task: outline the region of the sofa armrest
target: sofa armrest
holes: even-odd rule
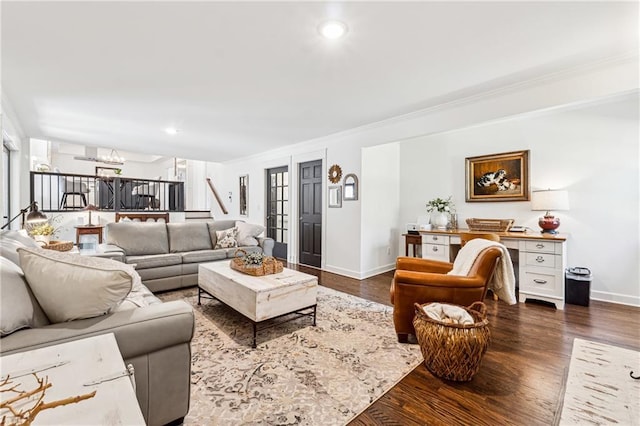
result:
[[[275,241],[271,238],[267,237],[265,238],[257,238],[259,245],[262,249],[265,256],[272,256]]]
[[[107,333],[114,333],[117,342],[121,353],[124,359],[146,354],[183,343],[189,343],[193,336],[195,325],[193,310],[191,306],[183,301],[172,301],[114,313],[93,318],[54,324],[39,328],[21,330],[1,339],[2,355],[35,349]]]

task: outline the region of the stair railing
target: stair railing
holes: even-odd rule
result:
[[[225,206],[222,200],[214,186],[210,178],[207,177],[206,180],[208,184],[208,185],[212,192],[217,202],[221,209],[224,214],[228,214],[228,211]]]

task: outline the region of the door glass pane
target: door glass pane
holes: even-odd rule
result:
[[[287,242],[288,240],[288,230],[284,229],[286,230],[283,230],[283,234],[282,238],[283,242]]]
[[[277,203],[277,214],[281,214],[283,213],[282,208],[282,203]]]
[[[275,187],[276,185],[276,177],[273,173],[271,176],[271,187]]]
[[[282,200],[283,198],[282,199],[283,193],[283,189],[282,187],[278,187],[277,190],[277,194],[278,200]]]
[[[281,226],[285,229],[287,229],[289,228],[288,223],[288,217],[289,216],[285,215],[283,217],[283,226]]]
[[[278,173],[277,176],[277,186],[282,186],[282,173]]]
[[[288,172],[284,172],[283,175],[283,185],[288,186]]]
[[[278,228],[282,228],[282,216],[277,216],[276,221],[276,227]]]
[[[286,200],[282,202],[282,207],[283,213],[288,214],[288,200],[287,202]]]

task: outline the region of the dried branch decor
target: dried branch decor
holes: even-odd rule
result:
[[[37,385],[35,388],[28,390],[20,390],[21,385],[12,381],[8,375],[0,385],[0,426],[30,426],[38,414],[44,410],[79,402],[83,400],[92,398],[96,395],[96,391],[89,393],[70,397],[50,402],[44,402],[45,393],[52,385],[48,380],[48,375],[41,379],[36,373],[32,373]],[[31,399],[33,403],[30,407],[20,408],[16,408],[16,406],[24,406],[30,402]]]

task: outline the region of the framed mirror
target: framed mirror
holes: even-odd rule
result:
[[[243,175],[239,177],[239,214],[242,216],[248,216],[248,175]]]
[[[347,174],[344,179],[344,200],[347,201],[358,200],[358,177],[354,174]]]
[[[339,184],[338,186],[328,186],[329,195],[328,200],[329,200],[328,205],[329,208],[342,208],[342,188]]]

